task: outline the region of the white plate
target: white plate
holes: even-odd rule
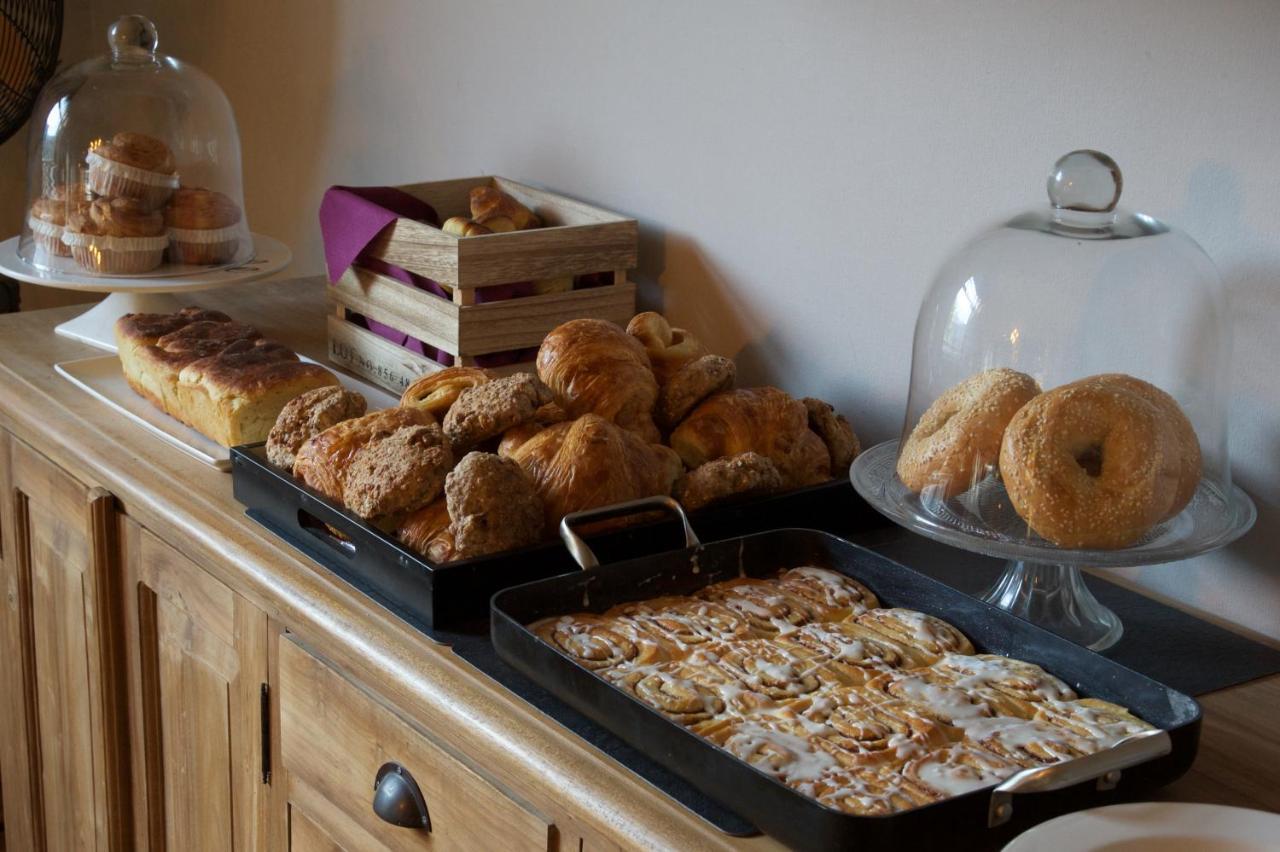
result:
[[[176,448],[222,471],[230,471],[231,463],[229,450],[168,415],[134,392],[125,379],[119,359],[112,354],[55,364],[55,370],[74,384]],[[347,389],[360,393],[367,399],[371,411],[396,405],[399,400],[385,391],[329,367]]]
[[[1280,848],[1280,815],[1262,811],[1215,805],[1179,803],[1136,803],[1098,808],[1066,815],[1046,822],[1020,835],[1004,848],[1004,852],[1146,852],[1272,852]]]

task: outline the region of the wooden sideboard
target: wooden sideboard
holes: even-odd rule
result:
[[[51,332],[74,308],[0,317],[0,769],[6,849],[13,850],[420,850],[775,849],[774,840],[723,835],[358,592],[263,531],[246,517],[231,495],[231,479],[163,444],[54,374],[51,364],[99,353]],[[1280,810],[1280,735],[1262,717],[1280,698],[1280,677],[1207,696],[1202,755],[1189,775],[1162,796]],[[264,332],[318,358],[324,355],[323,289],[320,279],[249,285],[199,302],[254,321]],[[371,808],[376,774],[392,762],[414,777],[427,805],[430,827],[406,828],[385,823]]]

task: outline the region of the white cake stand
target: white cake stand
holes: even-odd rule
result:
[[[1160,523],[1135,545],[1118,550],[1085,550],[1058,547],[1034,534],[1013,509],[1001,481],[991,475],[966,492],[947,501],[928,491],[913,494],[896,475],[898,441],[887,441],[865,451],[855,458],[850,475],[855,489],[871,505],[892,520],[913,531],[958,548],[1008,560],[1005,570],[982,599],[1088,648],[1101,651],[1119,640],[1123,630],[1119,617],[1095,598],[1084,582],[1081,569],[1172,563],[1221,548],[1246,533],[1256,520],[1256,509],[1250,497],[1234,484],[1224,489],[1204,478],[1189,504],[1177,515]]]
[[[0,244],[0,273],[28,284],[110,295],[84,313],[56,327],[57,333],[115,353],[114,326],[117,319],[127,313],[168,313],[185,306],[187,302],[174,294],[219,288],[264,278],[287,267],[292,258],[290,249],[277,239],[253,233],[253,245],[243,249],[235,262],[222,268],[165,264],[153,272],[138,276],[104,276],[87,274],[68,259],[54,258],[49,270],[40,269],[23,260],[19,253],[20,237],[15,236]]]

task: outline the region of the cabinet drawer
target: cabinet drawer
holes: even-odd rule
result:
[[[547,820],[494,785],[378,702],[372,696],[283,636],[279,654],[279,695],[282,761],[289,780],[291,800],[307,800],[306,812],[343,848],[366,848],[369,836],[389,850],[548,850],[552,826]],[[416,780],[426,804],[431,830],[400,827],[384,821],[372,809],[376,777],[381,767],[394,761]],[[313,802],[317,796],[339,813],[327,814]]]

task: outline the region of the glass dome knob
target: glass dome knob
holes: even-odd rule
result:
[[[114,62],[121,64],[134,64],[154,62],[158,41],[155,25],[146,16],[136,15],[124,15],[117,19],[109,28],[108,39]]]
[[[1114,210],[1120,198],[1123,182],[1121,172],[1115,161],[1106,154],[1095,150],[1083,149],[1070,152],[1057,160],[1047,182],[1047,190],[1052,206],[1060,210],[1070,210],[1088,212],[1109,212]]]

